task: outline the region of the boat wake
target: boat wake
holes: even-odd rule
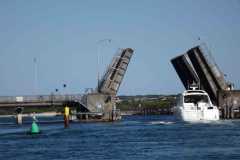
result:
[[[175,122],[169,121],[151,121],[153,122],[148,122],[152,125],[168,125],[175,124]]]

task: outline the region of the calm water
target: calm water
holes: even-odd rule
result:
[[[10,121],[9,120],[0,118],[0,160],[39,160],[37,159],[66,160],[85,159],[89,160],[106,159],[132,160],[139,159],[158,159],[167,160],[180,159],[185,160],[189,159],[200,160],[213,159],[224,160],[233,159],[240,160],[240,121],[222,121],[214,123],[194,124],[176,122],[173,116],[125,116],[121,122],[107,123],[72,123],[69,129],[63,129],[63,123],[47,124],[40,124],[43,134],[35,136],[26,135],[26,132],[30,126],[30,122],[20,127],[9,124],[2,124]]]

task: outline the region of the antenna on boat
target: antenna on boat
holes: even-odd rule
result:
[[[191,90],[195,90],[200,89],[200,85],[195,83],[194,81],[193,83],[189,85],[189,89]]]

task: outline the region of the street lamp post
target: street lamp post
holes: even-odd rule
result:
[[[65,96],[65,100],[67,100],[67,95],[66,88],[67,86],[64,82],[63,86],[64,90],[64,94],[63,95]]]
[[[111,43],[112,39],[102,39],[98,41],[97,42],[97,91],[99,91],[100,83],[100,44],[104,43],[105,42]]]
[[[38,75],[37,70],[38,72],[37,65],[37,59],[35,56],[33,60],[34,64],[34,94],[37,94],[37,89],[38,87],[37,88],[38,84]]]
[[[65,83],[63,84],[64,94],[66,94],[66,89],[67,85]]]

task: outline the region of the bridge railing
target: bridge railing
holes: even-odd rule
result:
[[[57,95],[51,94],[53,95],[45,95],[27,96],[4,96],[0,97],[0,103],[17,103],[15,102],[24,103],[30,103],[47,102],[55,102],[72,101],[76,101],[81,100],[82,96],[81,94],[67,95]]]

